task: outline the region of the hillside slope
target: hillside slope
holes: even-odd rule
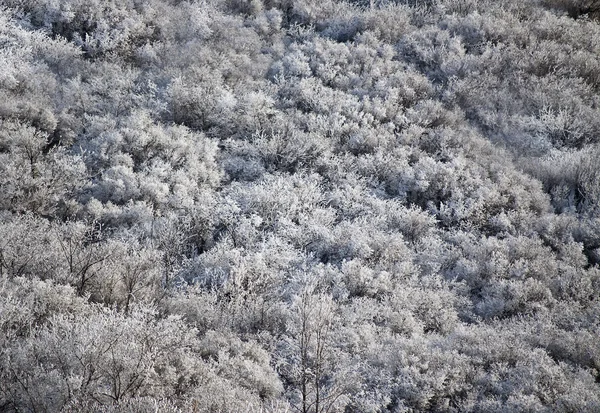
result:
[[[0,412],[490,412],[600,412],[600,26],[593,1],[443,0],[355,3],[332,0],[188,0],[3,0],[0,17]]]

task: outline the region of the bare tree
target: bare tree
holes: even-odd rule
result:
[[[331,411],[342,399],[346,392],[346,388],[339,380],[334,369],[335,361],[335,353],[333,336],[336,317],[336,304],[331,295],[316,291],[315,284],[304,286],[293,305],[295,330],[296,334],[294,346],[296,354],[293,361],[297,365],[293,366],[295,384],[299,393],[299,401],[295,406],[297,410],[303,413],[325,413]]]

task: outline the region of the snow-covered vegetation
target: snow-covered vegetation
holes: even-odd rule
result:
[[[1,0],[0,5],[0,413],[93,412],[302,412],[600,412],[600,2],[592,0],[205,0]]]

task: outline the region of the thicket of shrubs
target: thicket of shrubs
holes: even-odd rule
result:
[[[3,0],[0,23],[0,412],[243,412],[551,412],[600,411],[600,171],[600,29],[595,2],[491,0],[372,2],[264,0],[174,1]]]

